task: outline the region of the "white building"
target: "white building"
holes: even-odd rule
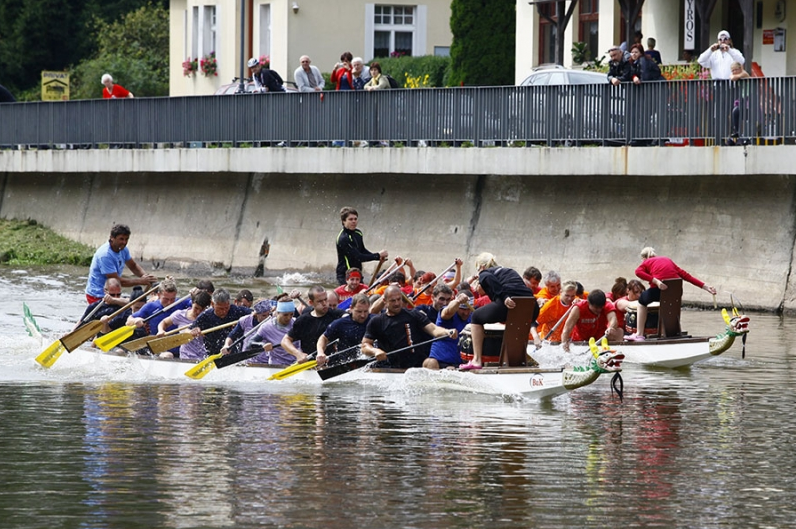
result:
[[[245,6],[245,18],[243,22],[243,62],[250,57],[270,56],[271,66],[287,81],[293,81],[293,72],[299,65],[300,56],[309,55],[313,64],[323,72],[330,72],[342,53],[347,51],[368,61],[395,52],[402,52],[412,56],[431,55],[447,55],[452,38],[450,31],[450,0],[424,0],[420,3],[404,0],[389,0],[382,4],[355,0],[170,0],[170,96],[211,94],[221,85],[230,83],[241,71],[241,5]],[[201,58],[215,51],[218,67],[218,76],[206,77],[200,72],[190,78],[183,75],[182,63],[188,58]]]
[[[746,57],[746,70],[750,69],[753,61],[758,63],[766,76],[796,75],[796,35],[787,36],[789,22],[796,29],[796,2],[783,0],[717,0],[709,21],[709,44],[714,42],[721,28],[729,31],[736,47],[743,50],[745,33],[751,35],[752,57]],[[644,47],[649,36],[657,40],[656,48],[661,54],[665,65],[683,60],[683,50],[693,49],[696,57],[708,46],[699,42],[698,4],[704,4],[706,0],[647,0],[642,3],[641,13],[635,27],[642,32]],[[564,34],[564,66],[572,67],[571,49],[574,42],[588,42],[593,55],[599,58],[613,45],[625,42],[625,25],[619,0],[567,0],[561,3],[567,8],[577,2]],[[516,56],[515,75],[516,82],[521,82],[535,66],[555,61],[555,26],[539,14],[539,9],[553,16],[556,12],[556,2],[517,0]],[[627,4],[636,4],[640,0],[628,0]],[[744,16],[744,10],[748,11],[751,16]]]

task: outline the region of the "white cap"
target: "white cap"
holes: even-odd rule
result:
[[[252,68],[258,65],[259,63],[258,59],[253,57],[248,61],[247,66],[249,67],[247,68]]]
[[[722,38],[731,39],[730,34],[729,32],[725,30],[722,30],[718,33],[717,40],[721,40]]]

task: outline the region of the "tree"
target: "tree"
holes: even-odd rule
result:
[[[99,48],[97,53],[93,58],[83,61],[72,69],[70,78],[72,99],[98,98],[102,96],[101,76],[105,73],[110,73],[114,79],[137,96],[168,96],[169,16],[168,11],[161,6],[147,5],[125,15],[120,19],[110,24],[100,19],[95,19],[95,32]]]
[[[117,19],[122,14],[149,4],[149,0],[0,0],[0,82],[15,93],[37,88],[41,80],[41,70],[62,71],[97,52],[99,43],[89,30],[92,26],[92,20],[98,19],[107,23]],[[154,4],[164,9],[168,8],[168,1],[158,0]]]
[[[460,84],[475,86],[514,84],[516,16],[515,0],[452,0],[450,25],[453,36],[450,52],[451,58],[451,74],[449,83],[455,86]]]

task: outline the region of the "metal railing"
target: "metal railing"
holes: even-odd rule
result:
[[[0,148],[77,148],[177,146],[249,146],[346,145],[363,140],[373,144],[466,146],[521,145],[724,144],[736,131],[739,141],[755,142],[762,138],[783,142],[796,137],[796,77],[725,81],[674,81],[612,86],[608,84],[518,87],[514,86],[353,92],[283,93],[230,96],[173,97],[0,104]]]

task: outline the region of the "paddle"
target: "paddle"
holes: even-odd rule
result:
[[[270,380],[282,380],[300,372],[313,368],[317,366],[317,361],[313,358],[316,354],[315,352],[308,357],[308,360],[302,363],[296,363],[276,373],[267,379]],[[332,355],[333,357],[341,353],[352,349],[359,346],[359,344]],[[327,347],[338,341],[339,341],[339,338],[327,343]]]
[[[457,265],[455,260],[454,263],[447,268],[441,273],[434,278],[434,279],[427,284],[419,291],[412,295],[412,301],[416,300],[417,298],[434,285],[442,278],[443,278],[446,273],[451,270]]]
[[[373,358],[367,358],[365,359],[356,359],[350,362],[340,364],[323,369],[317,371],[322,380],[327,380],[351,371],[357,370],[379,361]],[[419,343],[410,345],[387,353],[387,357],[413,348],[422,346],[450,336],[447,334]]]
[[[379,262],[376,269],[375,270],[372,275],[370,282],[368,284],[369,289],[374,283],[377,276],[378,276],[379,272],[383,265],[386,260],[385,258],[380,258]]]
[[[397,260],[381,274],[376,281],[371,280],[371,286],[363,293],[368,294],[375,288],[385,279],[387,278],[394,272],[399,268],[403,266],[404,260],[400,258],[400,261]]]
[[[216,355],[212,355],[204,359],[195,366],[188,370],[185,375],[198,380],[202,378],[213,369],[225,367],[251,358],[263,352],[262,347],[256,347],[236,353],[232,353],[220,356]],[[260,326],[272,319],[275,315],[270,315],[228,346],[223,347],[230,350],[235,347],[249,336],[258,330]]]
[[[98,333],[103,328],[103,323],[98,320],[94,320],[83,325],[54,342],[34,359],[43,367],[48,368],[54,364],[64,351],[71,352],[82,344],[90,339]],[[122,307],[108,317],[111,319],[121,314],[139,300],[143,299],[159,287],[156,283],[151,289]]]
[[[132,333],[139,327],[136,325],[125,325],[94,340],[94,344],[104,352],[108,351],[134,334]],[[144,319],[144,323],[181,304],[192,296],[187,294],[166,307],[162,307]]]
[[[171,336],[167,336],[155,339],[148,342],[148,347],[153,355],[157,354],[188,343],[196,338],[191,332],[182,332]],[[237,320],[201,331],[201,335],[205,335],[222,329],[230,327],[238,323]]]
[[[190,323],[167,332],[162,336],[148,335],[141,338],[120,344],[121,347],[130,352],[134,352],[147,346],[149,341],[166,336],[172,335],[188,328],[193,324],[191,323]]]
[[[543,341],[547,341],[548,339],[558,328],[565,320],[571,311],[574,306],[574,302],[569,305],[571,306],[565,311],[565,313],[550,330],[543,339]]]

